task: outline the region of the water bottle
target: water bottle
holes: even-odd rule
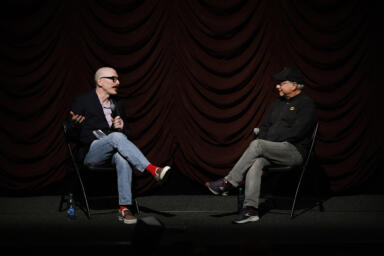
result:
[[[73,197],[72,193],[70,193],[68,199],[68,206],[67,215],[70,220],[71,218],[71,220],[75,218],[75,209]]]

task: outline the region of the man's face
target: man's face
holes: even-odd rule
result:
[[[280,96],[288,98],[290,98],[295,91],[297,87],[297,83],[296,82],[284,81],[276,85],[276,87],[278,91]]]
[[[117,88],[119,85],[120,84],[117,73],[115,70],[111,69],[106,69],[99,78],[98,81],[99,86],[109,95],[116,95],[117,93]]]

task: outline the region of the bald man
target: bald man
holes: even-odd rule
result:
[[[118,219],[126,224],[133,224],[137,222],[137,218],[132,213],[129,208],[132,204],[131,182],[132,178],[132,165],[140,172],[149,171],[157,181],[162,181],[170,169],[170,167],[166,166],[162,168],[151,164],[143,154],[129,139],[129,133],[125,111],[123,104],[117,97],[117,90],[120,84],[118,75],[115,69],[110,67],[102,67],[96,71],[95,76],[96,89],[88,93],[80,95],[74,99],[70,113],[71,117],[71,134],[75,134],[80,142],[84,153],[85,151],[84,164],[87,165],[100,166],[111,163],[115,166],[117,171],[118,195],[120,208]]]

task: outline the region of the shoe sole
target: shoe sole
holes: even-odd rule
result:
[[[124,219],[123,223],[124,221],[124,224],[136,224],[137,223],[137,219],[132,220],[128,220]]]
[[[163,181],[165,178],[168,172],[171,168],[170,166],[165,166],[162,171],[160,177],[160,181]]]
[[[225,192],[219,193],[221,192],[216,192],[216,191],[210,188],[209,184],[206,184],[207,188],[215,195],[217,195],[228,196],[229,194],[229,192]]]
[[[232,222],[236,224],[242,224],[250,222],[254,222],[259,221],[260,217],[259,219],[259,216],[252,216],[248,218],[240,221],[233,220]]]
[[[119,215],[118,220],[124,223],[125,224],[135,224],[137,223],[137,219],[128,220],[120,216]]]
[[[216,190],[211,189],[208,183],[206,185],[210,192],[211,192],[215,195],[219,195],[221,193],[214,191]]]

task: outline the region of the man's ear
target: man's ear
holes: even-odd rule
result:
[[[98,78],[96,86],[99,87],[103,87],[101,85],[102,79],[100,78]]]

